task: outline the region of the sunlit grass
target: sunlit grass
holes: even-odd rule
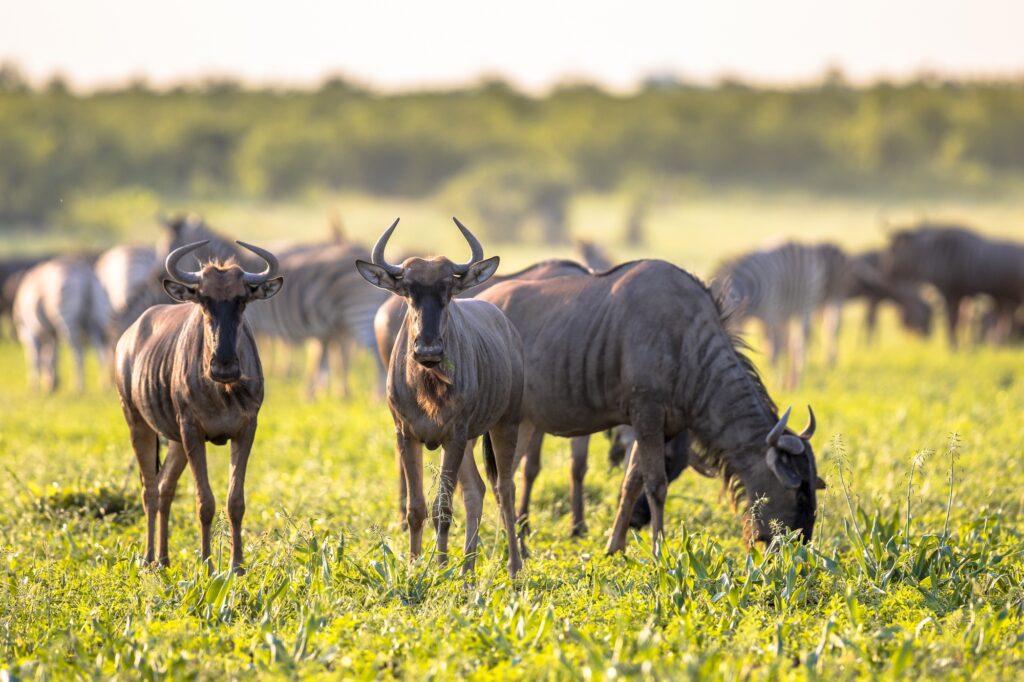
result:
[[[84,397],[66,390],[49,397],[27,393],[21,352],[9,343],[0,346],[0,658],[17,677],[290,676],[309,673],[332,677],[609,678],[613,676],[722,678],[1013,677],[1020,673],[1024,623],[1023,466],[1020,420],[1024,403],[1019,349],[978,348],[951,355],[939,339],[911,340],[886,315],[879,345],[867,350],[859,340],[860,309],[848,310],[838,368],[827,373],[816,349],[801,388],[781,393],[774,371],[766,369],[768,387],[781,405],[813,404],[820,424],[814,443],[829,489],[821,497],[820,519],[813,546],[782,540],[774,552],[746,551],[740,540],[740,520],[720,501],[718,483],[687,473],[670,489],[668,543],[653,557],[646,534],[633,539],[625,556],[607,558],[602,550],[612,520],[620,472],[608,470],[604,437],[594,437],[587,491],[590,538],[569,540],[567,442],[549,438],[535,498],[531,557],[520,579],[509,582],[494,498],[488,494],[475,584],[464,584],[455,567],[440,568],[427,557],[409,565],[397,514],[396,476],[389,414],[370,396],[371,362],[364,356],[352,399],[303,402],[299,381],[271,377],[247,480],[247,576],[228,575],[229,537],[224,511],[228,468],[228,449],[210,447],[211,478],[219,506],[213,550],[218,572],[208,576],[197,562],[198,536],[190,477],[185,475],[172,517],[171,568],[162,572],[138,567],[145,525],[135,509],[119,515],[94,513],[120,491],[137,501],[138,475],[113,389],[99,387],[95,363]],[[461,510],[457,510],[453,545],[461,545]],[[436,458],[428,456],[428,481],[436,475]]]

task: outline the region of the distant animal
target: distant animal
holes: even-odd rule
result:
[[[913,283],[892,281],[882,271],[883,252],[878,249],[857,254],[855,258],[860,275],[848,295],[848,298],[863,298],[867,304],[864,325],[866,342],[871,343],[876,335],[878,311],[881,304],[887,301],[895,304],[899,310],[903,327],[910,332],[924,336],[930,335],[933,315],[931,307],[921,294],[919,285]],[[876,284],[880,279],[885,285],[881,287]]]
[[[734,326],[750,318],[759,320],[763,325],[772,364],[778,367],[787,346],[789,365],[784,384],[791,388],[798,384],[803,371],[812,317],[819,310],[824,311],[824,334],[828,364],[834,365],[837,357],[839,329],[843,304],[849,297],[867,295],[898,300],[908,307],[908,325],[926,327],[930,322],[930,311],[916,307],[913,300],[888,282],[876,270],[846,254],[841,248],[831,244],[810,245],[788,242],[775,248],[751,252],[726,262],[717,269],[713,277],[715,293],[724,298],[731,310],[730,323]]]
[[[722,472],[725,484],[745,495],[748,504],[758,500],[755,513],[745,513],[747,537],[767,542],[780,526],[798,530],[810,540],[816,515],[816,490],[821,486],[810,441],[815,422],[798,436],[787,430],[788,411],[780,417],[755,370],[724,325],[724,314],[707,288],[693,276],[664,261],[644,260],[620,265],[605,273],[534,281],[509,281],[493,287],[477,298],[496,304],[517,327],[523,339],[527,378],[523,402],[523,427],[567,437],[595,433],[622,424],[630,424],[637,433],[637,445],[625,478],[608,553],[623,550],[635,501],[642,489],[650,503],[652,536],[660,543],[664,533],[664,505],[666,494],[665,441],[687,430],[700,447],[703,461]]]
[[[883,258],[883,271],[894,280],[929,284],[936,289],[944,301],[950,347],[956,348],[961,303],[980,296],[988,296],[994,304],[994,339],[1004,342],[1011,332],[1014,313],[1024,300],[1024,243],[984,237],[960,225],[922,223],[913,228],[897,230],[890,235],[889,247]]]
[[[140,471],[147,524],[145,563],[168,566],[169,515],[177,484],[187,462],[196,484],[197,513],[201,528],[201,560],[209,562],[211,551],[210,531],[215,512],[215,500],[207,475],[206,442],[222,445],[231,440],[231,462],[227,509],[232,534],[231,569],[243,573],[242,521],[245,509],[244,481],[264,394],[263,372],[253,333],[245,321],[248,303],[269,299],[281,289],[283,278],[277,275],[278,261],[270,252],[239,241],[240,245],[259,256],[267,264],[261,273],[248,272],[234,262],[208,261],[196,271],[183,270],[179,262],[205,245],[202,241],[174,249],[164,261],[169,278],[162,283],[169,297],[186,305],[157,305],[146,310],[116,344],[115,381]],[[158,435],[168,439],[167,460],[160,466]]]
[[[0,260],[0,334],[3,334],[3,320],[6,318],[12,321],[11,327],[12,337],[16,339],[16,333],[13,327],[13,310],[15,294],[22,277],[29,269],[45,260],[49,260],[52,256],[45,257],[25,257]]]
[[[588,268],[596,272],[602,272],[612,268],[615,263],[611,255],[607,252],[594,241],[587,239],[579,239],[576,243],[577,249],[581,258]]]
[[[103,252],[98,258],[95,265],[96,274],[108,296],[114,317],[122,315],[127,307],[129,301],[138,289],[145,286],[146,280],[154,270],[158,260],[154,248],[135,245],[117,245]]]
[[[508,571],[514,577],[522,566],[515,530],[513,470],[524,380],[522,343],[514,327],[495,306],[475,299],[454,299],[456,295],[488,280],[498,267],[499,257],[484,258],[483,247],[466,227],[454,220],[472,249],[469,262],[456,264],[444,257],[407,259],[400,265],[388,263],[384,250],[398,223],[397,219],[381,236],[373,249],[372,262],[355,261],[361,275],[373,285],[401,296],[406,301],[406,316],[393,348],[388,371],[387,398],[395,423],[397,440],[408,497],[407,517],[412,558],[421,553],[423,523],[426,517],[421,444],[432,450],[440,446],[444,448],[438,493],[433,506],[439,560],[446,563],[454,484],[470,439],[483,436],[488,475],[498,499],[509,548]],[[476,547],[477,533],[467,534],[465,571],[472,572]],[[467,523],[479,525],[479,518]]]
[[[26,353],[30,385],[52,392],[58,388],[58,350],[60,341],[66,342],[71,348],[74,360],[76,390],[84,391],[84,346],[88,341],[100,357],[101,365],[106,365],[107,324],[110,316],[110,304],[90,262],[77,256],[47,260],[29,269],[21,278],[14,298],[13,319],[17,335]]]

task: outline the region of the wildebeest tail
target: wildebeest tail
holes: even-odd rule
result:
[[[497,479],[497,465],[490,433],[485,433],[483,437],[483,448],[485,459],[485,463],[488,476],[493,481]]]

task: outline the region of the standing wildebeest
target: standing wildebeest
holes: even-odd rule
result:
[[[397,220],[382,235],[373,249],[372,262],[356,261],[359,271],[371,284],[404,297],[407,307],[406,316],[393,348],[388,371],[387,398],[395,422],[397,442],[408,493],[407,515],[411,557],[420,555],[426,508],[423,490],[423,465],[419,442],[431,449],[444,448],[439,487],[432,514],[437,536],[439,559],[446,562],[454,485],[469,440],[484,435],[488,473],[499,502],[509,546],[509,573],[514,577],[522,565],[515,530],[513,469],[523,387],[522,343],[515,329],[495,306],[473,299],[452,300],[454,296],[491,278],[499,263],[498,256],[483,260],[483,248],[467,228],[454,220],[471,247],[472,257],[466,264],[455,264],[443,256],[430,259],[408,258],[401,266],[388,263],[384,255],[387,242],[398,224]],[[477,534],[467,535],[465,571],[472,571]]]
[[[950,346],[956,347],[960,308],[962,301],[984,294],[993,300],[997,322],[996,338],[1003,340],[1009,331],[1015,310],[1024,302],[1024,244],[1010,241],[987,238],[960,226],[923,223],[916,228],[896,231],[891,235],[889,248],[883,259],[885,274],[896,280],[932,284],[943,298],[946,311]]]
[[[301,346],[308,341],[316,342],[318,354],[318,369],[310,372],[307,382],[307,394],[312,395],[326,372],[328,346],[332,344],[344,352],[352,343],[371,350],[375,347],[373,320],[377,309],[387,297],[384,293],[365,285],[353,264],[356,259],[369,258],[369,251],[357,244],[332,242],[317,244],[297,244],[277,253],[281,273],[289,279],[290,285],[280,296],[250,311],[247,320],[257,337],[278,339],[292,346]],[[243,268],[257,266],[250,257],[195,216],[162,221],[164,228],[156,251],[166,254],[184,244],[202,241],[208,242],[197,254],[203,259],[236,259]],[[161,286],[162,277],[148,277],[147,285],[138,289],[121,320],[122,330],[149,306],[170,301]],[[341,386],[346,387],[345,367],[342,367]]]
[[[58,345],[61,339],[70,345],[74,358],[77,390],[84,390],[84,343],[87,339],[100,357],[101,365],[105,366],[107,357],[106,336],[110,312],[109,301],[89,262],[81,258],[67,257],[46,261],[30,269],[21,279],[15,295],[13,317],[18,337],[25,349],[30,375],[30,382],[52,392],[58,385]]]
[[[149,308],[123,335],[116,346],[115,379],[140,471],[147,522],[146,563],[153,563],[155,526],[159,520],[159,563],[168,566],[168,518],[177,483],[187,461],[192,470],[197,492],[197,512],[201,525],[201,558],[208,562],[210,555],[210,528],[215,512],[215,501],[207,475],[206,442],[222,445],[231,439],[231,468],[228,495],[228,513],[232,530],[232,569],[241,574],[243,561],[241,527],[245,508],[244,479],[264,393],[262,368],[253,335],[242,315],[249,301],[271,298],[281,287],[283,278],[276,276],[278,260],[264,249],[238,242],[267,262],[264,272],[250,274],[234,263],[209,262],[196,272],[182,271],[178,261],[205,245],[201,242],[180,247],[169,254],[164,265],[171,279],[164,279],[164,287],[170,297],[188,305],[160,305]],[[160,467],[158,434],[169,440],[166,461]]]
[[[530,530],[529,513],[532,491],[541,469],[541,455],[544,432],[529,428],[518,440],[517,462],[521,459],[523,463],[523,483],[517,510],[517,523],[520,529],[521,553],[528,555],[525,539]],[[570,505],[572,516],[572,535],[577,538],[587,533],[584,510],[584,480],[588,469],[590,436],[572,437],[570,446],[571,458]],[[506,275],[495,275],[471,292],[474,297],[501,283],[513,280],[536,280],[592,274],[591,270],[575,261],[559,259],[552,259],[537,263],[522,270]],[[392,296],[378,311],[375,324],[379,352],[385,365],[389,363],[391,352],[406,314],[404,299]],[[715,473],[691,450],[688,435],[684,433],[666,443],[666,471],[669,482],[674,481],[689,465],[704,476],[714,477]],[[467,459],[460,470],[459,476],[468,518],[478,517],[477,506],[482,505],[483,485],[472,459]],[[631,427],[623,426],[611,430],[612,448],[610,454],[613,464],[621,463],[635,438]],[[634,510],[630,527],[639,528],[650,522],[650,513],[645,499],[641,497]],[[404,478],[399,477],[400,509],[404,521],[407,497]],[[466,452],[466,458],[472,457],[472,441]]]
[[[622,264],[603,274],[536,281],[510,281],[493,287],[478,298],[495,303],[518,328],[523,339],[527,378],[523,402],[523,426],[562,436],[588,435],[621,424],[631,424],[637,435],[608,551],[623,550],[634,503],[643,487],[650,503],[652,534],[659,542],[664,533],[664,503],[666,494],[665,441],[687,430],[704,449],[703,458],[721,471],[727,484],[741,486],[750,502],[758,500],[758,515],[748,515],[748,530],[756,539],[766,540],[772,535],[773,521],[800,531],[810,540],[815,520],[817,477],[815,459],[809,441],[814,423],[799,437],[786,429],[787,413],[781,418],[750,361],[737,349],[737,342],[725,328],[722,312],[708,289],[695,277],[664,261],[648,260]]]

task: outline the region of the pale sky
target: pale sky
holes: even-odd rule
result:
[[[229,75],[251,82],[314,84],[334,72],[385,89],[461,84],[486,74],[499,75],[527,89],[540,90],[567,78],[586,78],[619,90],[631,88],[647,74],[675,73],[691,80],[711,81],[724,75],[783,84],[814,80],[829,66],[840,66],[853,81],[908,77],[922,70],[959,76],[1024,75],[1024,2],[1009,0],[726,0],[677,1],[525,0],[498,3],[481,0],[395,1],[288,0],[273,2],[226,0],[0,0],[0,61],[16,61],[31,79],[41,80],[58,71],[80,87],[114,84],[141,75],[157,86],[212,75]]]

